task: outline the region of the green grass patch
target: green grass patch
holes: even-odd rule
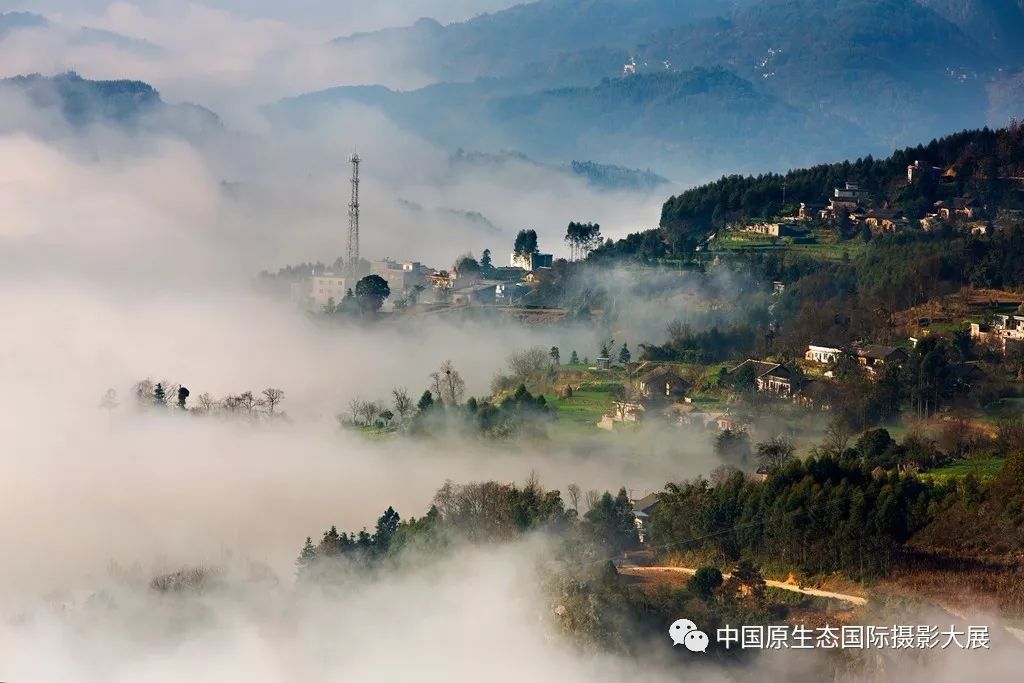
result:
[[[839,240],[835,231],[828,228],[814,228],[805,237],[773,237],[756,233],[728,232],[721,235],[712,245],[708,253],[738,251],[784,252],[829,261],[840,261],[846,258],[852,259],[865,249],[866,245],[859,237],[843,241]]]
[[[975,459],[959,460],[930,470],[921,476],[942,480],[964,477],[971,473],[980,478],[993,478],[1001,472],[1005,462],[1005,458],[979,458]]]
[[[398,431],[395,427],[381,427],[373,425],[354,425],[349,428],[364,438],[371,440],[383,440],[389,438]]]
[[[593,432],[598,430],[597,424],[605,413],[611,412],[613,401],[610,391],[586,390],[575,391],[571,398],[563,398],[546,396],[549,406],[555,409],[557,422],[561,425],[584,432]]]
[[[590,394],[601,393],[610,394],[623,386],[622,382],[608,381],[594,381],[584,383],[579,385],[579,393],[586,393]]]

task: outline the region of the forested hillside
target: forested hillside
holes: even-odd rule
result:
[[[787,173],[752,176],[726,176],[717,181],[697,187],[670,198],[663,207],[661,224],[669,245],[694,244],[707,234],[731,221],[778,215],[784,211],[783,200],[784,194],[790,211],[801,202],[826,203],[835,188],[847,182],[857,183],[869,192],[876,205],[898,207],[914,218],[921,218],[937,200],[967,196],[1005,208],[1021,208],[1024,204],[1019,182],[1012,179],[1024,176],[1024,132],[1019,124],[1006,129],[995,131],[987,129],[958,133],[920,146],[899,150],[883,160],[871,157],[791,171]],[[949,177],[910,184],[906,178],[907,166],[917,161],[926,166],[950,171]]]

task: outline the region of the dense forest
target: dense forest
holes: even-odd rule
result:
[[[886,159],[865,158],[791,171],[785,174],[768,174],[756,176],[727,176],[672,197],[664,204],[661,221],[662,239],[671,254],[686,254],[710,233],[734,221],[794,213],[800,202],[825,204],[835,188],[852,181],[869,192],[878,207],[900,207],[910,218],[919,218],[932,209],[933,202],[958,197],[973,197],[982,203],[1009,209],[1024,209],[1024,201],[1017,179],[1024,175],[1024,129],[1015,123],[1006,129],[965,131],[916,147],[899,150]],[[941,179],[926,176],[914,183],[907,182],[906,167],[918,161],[924,166],[952,171]]]

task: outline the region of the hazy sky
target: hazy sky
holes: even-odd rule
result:
[[[222,9],[244,18],[268,18],[303,26],[333,31],[339,35],[410,23],[421,17],[431,17],[443,22],[462,20],[475,15],[508,7],[519,3],[513,0],[292,0],[286,2],[279,0],[206,0],[200,3],[185,3],[178,0],[134,0],[130,3],[148,10],[182,7],[187,4],[201,4],[213,8]],[[71,15],[83,13],[97,13],[116,3],[109,0],[24,0],[13,7],[40,13],[62,12]]]

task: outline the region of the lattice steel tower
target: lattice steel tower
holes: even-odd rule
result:
[[[359,250],[359,219],[360,215],[359,192],[359,167],[361,160],[357,153],[352,155],[349,159],[352,165],[351,190],[351,198],[349,206],[349,227],[347,251],[347,265],[351,276],[355,276],[358,271],[360,257]]]

